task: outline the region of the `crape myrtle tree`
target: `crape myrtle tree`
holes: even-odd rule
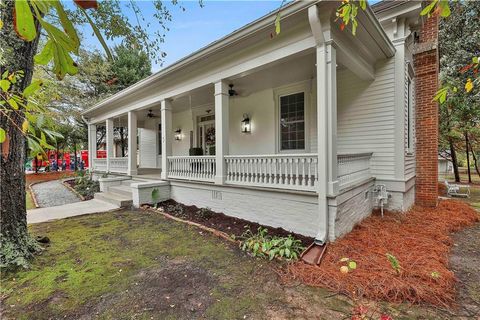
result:
[[[75,5],[67,9],[61,1],[21,0],[0,0],[0,142],[1,146],[0,161],[0,212],[1,216],[0,245],[0,268],[9,268],[19,266],[26,266],[30,257],[38,250],[38,246],[29,236],[27,229],[25,199],[25,178],[24,167],[27,142],[40,150],[51,146],[47,143],[47,136],[56,134],[36,125],[36,120],[44,111],[31,96],[42,87],[43,81],[39,79],[32,81],[35,63],[51,67],[57,78],[61,80],[67,75],[76,75],[80,67],[75,61],[80,53],[80,39],[77,33],[78,25],[89,24],[102,45],[109,59],[114,60],[105,40],[119,39],[125,46],[144,49],[149,57],[159,63],[165,55],[161,48],[165,33],[168,29],[165,24],[172,19],[171,13],[163,2],[158,0],[152,1],[154,22],[161,26],[160,31],[150,34],[152,23],[145,20],[139,7],[136,2],[106,1],[101,2],[74,0]],[[129,10],[134,12],[135,17],[132,23],[127,14]],[[45,43],[39,52],[39,43],[41,36]],[[171,2],[177,6],[176,1]]]

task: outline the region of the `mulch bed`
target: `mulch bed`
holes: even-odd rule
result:
[[[201,212],[199,208],[195,206],[188,206],[178,203],[173,200],[168,200],[163,202],[159,203],[159,207],[163,208],[164,211],[173,216],[181,219],[195,222],[207,227],[221,231],[229,235],[240,236],[248,229],[255,233],[259,227],[266,228],[268,229],[268,235],[285,237],[291,234],[297,239],[301,241],[304,246],[307,246],[313,242],[313,238],[289,232],[281,228],[275,228],[266,226],[253,222],[225,215],[225,214],[203,209],[205,211]],[[182,208],[181,211],[177,209]]]
[[[60,171],[56,172],[47,172],[41,173],[27,174],[25,175],[26,179],[26,185],[30,185],[32,183],[46,182],[49,181],[56,180],[73,176],[75,176],[76,173],[72,171]]]
[[[449,268],[449,253],[453,242],[451,233],[472,225],[480,219],[478,213],[467,204],[456,200],[441,200],[437,208],[414,207],[406,213],[398,213],[386,212],[384,219],[375,213],[355,227],[351,233],[329,245],[320,266],[314,266],[299,262],[289,265],[283,277],[284,281],[299,280],[308,285],[324,287],[353,298],[363,298],[393,302],[425,303],[438,306],[447,307],[455,305],[456,281],[454,274]],[[347,263],[339,261],[343,258],[348,258],[356,262],[357,268],[343,274],[339,269]],[[399,274],[386,257],[387,253],[393,255],[400,264]]]

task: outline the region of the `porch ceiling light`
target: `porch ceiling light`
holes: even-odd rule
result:
[[[251,133],[251,125],[249,115],[245,113],[243,116],[243,120],[241,122],[241,132],[244,133]]]
[[[181,129],[177,129],[175,132],[174,136],[175,138],[175,140],[180,141],[182,138],[182,133]]]

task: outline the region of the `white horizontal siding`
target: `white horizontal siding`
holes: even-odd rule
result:
[[[375,80],[371,81],[360,80],[348,69],[339,70],[337,76],[337,88],[338,125],[337,129],[338,153],[373,152],[372,161],[372,174],[377,177],[394,177],[395,142],[394,135],[395,122],[394,115],[394,59],[391,59],[377,63]]]

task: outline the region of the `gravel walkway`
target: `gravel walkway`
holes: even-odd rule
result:
[[[81,201],[78,196],[65,187],[60,180],[55,180],[46,182],[34,184],[32,187],[36,198],[40,207],[50,207],[73,203]]]

